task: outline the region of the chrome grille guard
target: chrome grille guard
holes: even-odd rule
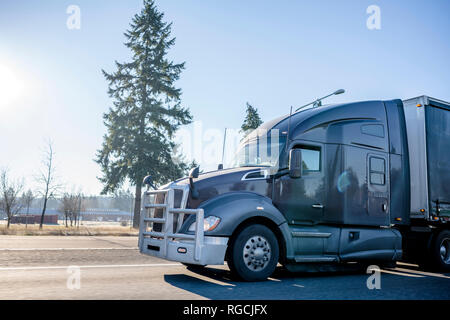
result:
[[[186,209],[187,198],[189,191],[189,186],[179,186],[171,184],[167,189],[147,191],[143,192],[143,202],[140,219],[139,242],[140,253],[145,253],[163,258],[167,257],[168,246],[171,241],[182,239],[189,240],[193,240],[195,244],[194,255],[195,261],[200,261],[202,248],[204,247],[204,213],[203,209]],[[186,214],[190,214],[196,215],[196,229],[194,235],[188,234],[178,233],[181,227]],[[182,190],[183,194],[179,208],[175,208],[175,190]],[[158,252],[155,252],[148,243],[158,244]],[[155,213],[157,209],[162,209],[162,217],[155,217]],[[161,224],[161,231],[155,231],[154,227],[154,223]],[[163,203],[156,203],[159,195],[164,197]],[[174,230],[174,223],[175,215],[177,215],[176,219],[176,230]]]

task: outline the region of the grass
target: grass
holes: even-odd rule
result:
[[[38,224],[28,225],[27,227],[23,224],[11,224],[9,229],[6,228],[6,225],[0,225],[0,235],[38,236],[49,236],[47,235],[56,236],[138,236],[138,230],[132,229],[128,226],[112,225],[81,225],[78,227],[65,227],[65,225],[44,225],[41,231]]]

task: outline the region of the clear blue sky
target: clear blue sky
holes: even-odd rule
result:
[[[334,102],[376,99],[408,98],[424,94],[450,101],[450,1],[373,0],[367,1],[211,1],[165,0],[156,2],[168,21],[173,21],[173,35],[178,39],[170,54],[175,61],[186,61],[186,68],[177,84],[183,89],[182,102],[191,110],[195,120],[201,120],[205,129],[239,128],[242,123],[246,100],[257,107],[264,121],[289,112],[290,105],[298,106],[336,89],[345,88],[347,93],[328,100]],[[123,45],[123,33],[128,27],[131,17],[141,9],[141,0],[125,1],[30,1],[1,0],[0,5],[0,165],[9,167],[15,176],[25,176],[28,183],[32,185],[32,175],[39,166],[40,152],[46,138],[54,140],[59,176],[67,185],[81,187],[88,193],[99,193],[101,186],[95,177],[101,174],[94,160],[96,150],[100,147],[105,130],[102,121],[102,115],[112,103],[106,93],[107,85],[99,70],[113,71],[114,60],[123,61],[128,59],[129,53]],[[66,28],[67,7],[73,4],[81,8],[81,30],[70,30]],[[367,7],[373,4],[381,8],[381,30],[370,30],[366,27]]]

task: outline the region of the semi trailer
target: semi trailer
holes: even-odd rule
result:
[[[226,261],[231,271],[243,280],[256,281],[268,278],[279,263],[291,271],[328,270],[351,264],[393,266],[399,260],[417,263],[427,268],[450,271],[450,103],[426,96],[406,100],[370,101],[325,105],[318,101],[312,106],[265,123],[242,142],[236,154],[235,166],[201,174],[198,167],[191,170],[188,176],[154,190],[147,188],[143,195],[139,237],[139,247],[141,253],[183,263],[189,266],[221,265]],[[151,185],[151,178],[147,177],[144,182]]]

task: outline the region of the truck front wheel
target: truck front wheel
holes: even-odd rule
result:
[[[431,258],[433,259],[434,265],[438,269],[446,272],[450,271],[450,230],[444,230],[439,233],[436,237],[432,245],[431,252]]]
[[[230,246],[230,250],[228,257],[228,265],[232,273],[236,275],[241,279],[245,281],[257,281],[266,280],[274,271],[277,265],[279,257],[279,247],[277,239],[273,232],[268,227],[258,224],[245,227],[233,240]]]

